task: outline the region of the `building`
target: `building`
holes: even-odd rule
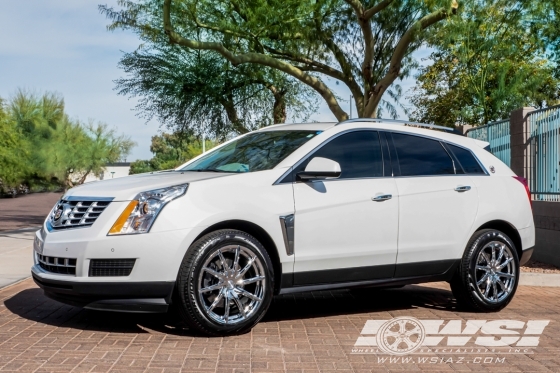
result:
[[[119,162],[115,163],[111,163],[107,164],[102,173],[96,175],[94,174],[89,174],[84,182],[85,183],[93,181],[103,180],[115,178],[124,177],[129,175],[130,167],[130,162]]]

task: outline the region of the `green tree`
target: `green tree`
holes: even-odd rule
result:
[[[7,105],[3,105],[0,114],[0,170],[0,178],[6,183],[15,183],[24,182],[32,185],[58,185],[66,188],[83,183],[88,174],[100,172],[107,163],[115,162],[127,156],[134,144],[127,136],[119,135],[105,124],[91,122],[83,126],[79,121],[70,119],[64,111],[64,100],[60,96],[50,93],[39,95],[19,90]]]
[[[26,160],[29,154],[29,144],[18,129],[16,124],[8,114],[5,105],[4,100],[0,98],[0,193],[3,188],[13,187],[22,182],[29,170]]]
[[[150,150],[155,156],[149,160],[139,160],[131,163],[130,174],[134,174],[162,170],[172,169],[201,154],[202,152],[202,141],[191,133],[177,132],[172,134],[164,133],[152,137]],[[215,146],[217,142],[207,139],[205,141],[205,148],[209,149]]]
[[[150,0],[126,1],[120,0],[121,11],[106,7],[100,8],[113,22],[111,28],[132,28],[143,38],[160,41],[164,32],[170,42],[190,50],[210,50],[234,66],[249,65],[263,66],[282,72],[314,90],[322,97],[338,121],[349,117],[341,107],[335,94],[325,83],[325,78],[346,85],[352,93],[360,117],[376,117],[385,92],[398,100],[399,90],[389,91],[395,81],[408,75],[416,63],[409,55],[420,46],[432,27],[452,15],[458,6],[456,0],[384,0],[380,1],[338,0],[321,0],[315,1],[283,0],[243,2],[236,0],[218,1],[198,0]]]
[[[537,19],[541,19],[544,12],[537,1],[515,2],[504,0],[477,0],[465,2],[457,18],[450,20],[449,24],[441,28],[431,41],[435,51],[430,57],[432,64],[420,70],[416,87],[412,90],[411,101],[415,108],[412,113],[411,119],[451,126],[458,124],[482,124],[508,117],[511,111],[522,106],[542,107],[556,103],[559,97],[559,82],[554,76],[554,65],[547,58],[548,44],[543,40]]]
[[[150,48],[146,46],[135,52],[125,54],[119,65],[129,75],[116,81],[120,94],[141,97],[137,108],[148,121],[156,116],[159,121],[173,131],[194,131],[224,138],[230,133],[244,133],[274,123],[281,123],[286,121],[289,109],[291,118],[304,120],[317,108],[314,92],[310,89],[303,87],[279,72],[264,67],[248,66],[233,67],[230,63],[209,52],[203,51],[190,52],[179,46],[154,43]]]

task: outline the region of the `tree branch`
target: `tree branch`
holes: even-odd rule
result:
[[[240,64],[251,63],[258,64],[276,69],[294,77],[312,88],[320,94],[327,103],[331,111],[340,122],[348,118],[347,113],[342,110],[331,90],[319,79],[309,75],[292,65],[267,55],[259,53],[250,53],[234,54],[220,43],[214,42],[201,42],[185,38],[176,33],[172,25],[170,11],[172,0],[164,0],[163,9],[163,19],[165,32],[171,43],[178,44],[188,48],[199,50],[212,50],[220,54],[235,66]]]
[[[364,115],[369,117],[374,115],[383,94],[388,88],[397,78],[400,72],[402,61],[410,44],[412,43],[419,33],[432,25],[448,17],[449,13],[447,8],[440,8],[440,9],[423,17],[412,25],[404,34],[396,46],[392,56],[387,74],[378,82],[368,94],[366,107],[364,111]],[[456,1],[452,0],[451,5],[452,14],[455,14],[458,6]]]

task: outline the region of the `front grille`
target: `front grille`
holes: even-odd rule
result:
[[[134,266],[136,259],[94,259],[90,261],[89,276],[92,277],[98,277],[121,276],[129,276]]]
[[[76,267],[77,259],[73,258],[62,258],[50,257],[37,254],[38,263],[40,267],[46,271],[54,273],[61,274],[76,275]]]
[[[73,228],[87,227],[91,226],[97,219],[110,203],[110,201],[104,200],[62,200],[57,203],[50,215],[48,221],[51,229],[58,230]]]

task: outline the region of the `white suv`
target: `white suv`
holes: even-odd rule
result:
[[[245,332],[255,325],[267,311],[273,295],[316,290],[373,286],[391,286],[447,280],[460,304],[482,311],[499,311],[511,301],[519,281],[519,266],[530,258],[536,238],[527,184],[484,148],[487,143],[446,132],[444,128],[391,121],[362,119],[336,123],[274,125],[233,139],[174,170],[90,183],[70,189],[53,209],[35,238],[33,278],[50,298],[91,309],[136,312],[166,312],[171,304],[179,309],[185,322],[192,328],[208,334],[218,335]]]

